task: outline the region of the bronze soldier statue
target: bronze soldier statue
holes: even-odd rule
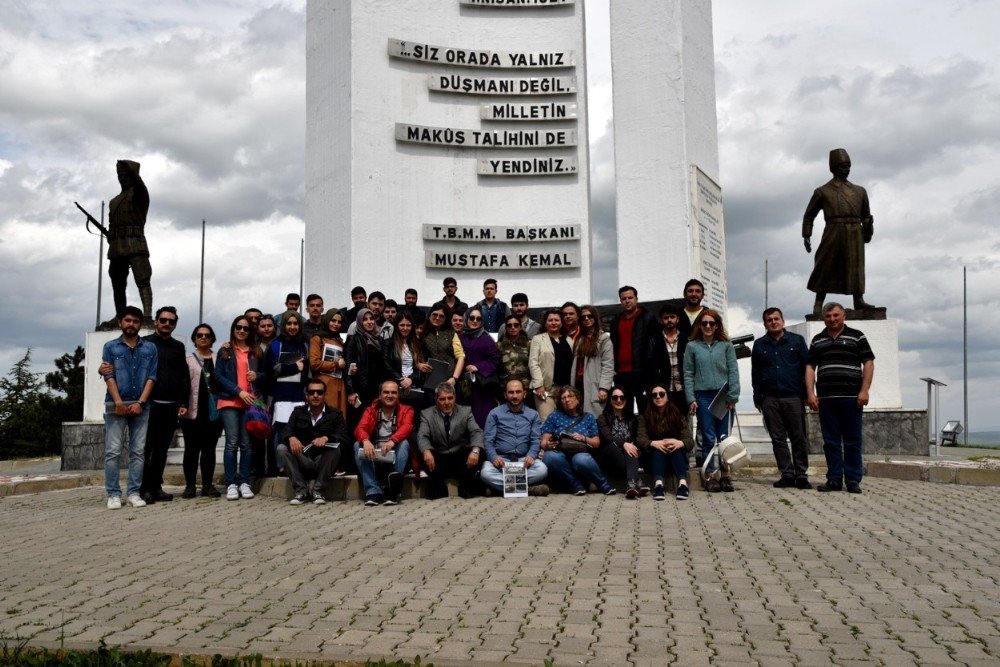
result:
[[[868,196],[865,189],[848,181],[851,163],[846,149],[838,148],[830,151],[829,166],[834,178],[815,190],[803,217],[802,234],[806,251],[811,252],[811,238],[814,220],[820,211],[824,212],[825,226],[815,257],[814,269],[806,286],[817,294],[813,314],[820,315],[827,293],[851,294],[855,310],[878,308],[864,301],[865,283],[865,244],[871,240],[873,233],[873,218],[870,213]]]
[[[149,260],[149,252],[144,232],[149,203],[149,193],[139,174],[140,164],[130,160],[118,160],[116,174],[123,190],[109,202],[108,244],[109,274],[112,284],[117,319],[126,307],[126,289],[129,270],[131,270],[139,292],[146,321],[150,321],[152,316],[151,266]]]

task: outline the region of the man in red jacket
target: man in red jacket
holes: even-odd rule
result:
[[[414,409],[399,402],[399,384],[393,380],[386,380],[381,384],[379,397],[365,410],[354,432],[356,441],[354,445],[355,457],[365,491],[365,506],[372,506],[380,504],[395,505],[399,503],[403,477],[409,457],[409,445],[407,440],[413,429]],[[389,475],[383,477],[387,470]]]

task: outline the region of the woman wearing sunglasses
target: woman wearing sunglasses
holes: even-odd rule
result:
[[[638,419],[631,410],[626,410],[626,405],[632,405],[626,390],[621,387],[612,387],[608,400],[601,414],[597,419],[597,423],[601,444],[601,465],[607,474],[617,476],[624,476],[627,483],[626,498],[633,499],[649,494],[649,488],[642,484],[639,473],[639,462],[640,450],[636,443],[636,438],[638,431]]]
[[[423,356],[425,360],[435,359],[449,363],[449,374],[447,381],[454,384],[461,375],[465,361],[465,353],[460,341],[447,320],[447,311],[441,303],[434,305],[426,318],[424,334],[421,339],[421,344],[423,348]]]
[[[217,359],[215,378],[218,389],[217,408],[225,431],[224,465],[227,488],[227,500],[249,499],[254,496],[249,484],[251,458],[249,434],[246,429],[246,408],[257,400],[254,384],[257,379],[257,363],[252,326],[248,318],[241,315],[231,323],[229,345],[220,350]]]
[[[202,497],[219,497],[220,493],[213,484],[216,461],[216,445],[223,428],[216,407],[216,399],[212,392],[216,356],[212,349],[216,336],[210,325],[203,323],[196,326],[190,337],[196,348],[186,359],[189,372],[191,389],[187,413],[179,420],[184,439],[183,470],[185,481],[184,498],[194,498],[196,494],[196,476],[200,466],[202,483]]]
[[[694,443],[687,436],[687,431],[684,417],[674,404],[669,401],[667,387],[662,384],[656,383],[648,391],[649,399],[643,413],[639,416],[636,443],[642,449],[650,452],[651,465],[654,483],[653,488],[653,499],[659,501],[664,500],[666,471],[669,469],[677,481],[676,496],[677,500],[686,500],[689,496],[687,476],[688,451],[693,448]]]
[[[471,392],[471,405],[474,418],[479,427],[484,429],[487,415],[496,405],[496,393],[499,382],[500,352],[492,337],[485,332],[482,312],[477,306],[467,310],[464,316],[464,328],[459,338],[465,353],[465,371],[469,380]]]
[[[580,308],[579,332],[574,345],[574,356],[570,374],[573,385],[583,394],[583,409],[596,417],[602,413],[614,376],[614,360],[612,343],[609,334],[602,331],[599,312],[593,305],[585,305]]]
[[[696,413],[702,437],[700,444],[700,458],[706,458],[714,445],[728,435],[731,416],[740,392],[739,375],[735,350],[726,333],[720,313],[712,309],[706,309],[699,314],[684,354],[684,388],[691,415]],[[727,470],[723,469],[720,480],[714,479],[715,463],[711,462],[707,470],[707,478],[702,481],[708,492],[735,491]],[[725,385],[727,389],[725,397],[727,412],[721,419],[714,416],[710,408],[717,394]]]

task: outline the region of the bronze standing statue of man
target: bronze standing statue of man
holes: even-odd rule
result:
[[[131,270],[139,292],[146,321],[150,321],[152,314],[151,266],[149,260],[149,252],[144,232],[149,203],[149,193],[139,174],[140,164],[129,160],[118,160],[116,174],[123,190],[109,202],[108,244],[109,274],[112,284],[116,317],[120,317],[126,305],[126,290],[128,275]]]
[[[830,151],[829,166],[834,178],[815,190],[803,217],[802,234],[806,251],[811,252],[811,238],[814,220],[820,211],[824,212],[825,226],[815,257],[814,269],[806,286],[817,294],[813,313],[820,316],[827,293],[852,294],[854,310],[877,308],[864,301],[865,283],[865,244],[871,240],[873,233],[873,218],[870,212],[868,196],[865,189],[848,181],[851,165],[850,157],[845,149],[839,148]]]

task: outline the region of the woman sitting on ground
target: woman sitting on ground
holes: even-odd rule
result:
[[[636,444],[642,449],[650,452],[653,481],[653,500],[662,501],[665,495],[665,477],[668,466],[677,481],[676,500],[686,500],[689,495],[687,476],[688,454],[694,443],[690,439],[686,442],[687,433],[684,415],[669,401],[666,387],[662,384],[654,384],[648,391],[648,401],[645,409],[639,417]]]
[[[627,482],[626,498],[633,499],[649,494],[649,488],[641,483],[639,472],[639,457],[641,452],[636,443],[638,431],[638,420],[635,414],[625,410],[625,405],[631,405],[627,392],[622,387],[612,387],[609,399],[602,413],[597,419],[598,428],[601,441],[600,455],[600,465],[609,474],[624,476]]]
[[[542,426],[540,443],[544,462],[548,470],[549,477],[579,496],[586,495],[589,484],[593,483],[602,494],[613,495],[616,491],[604,475],[592,454],[598,451],[601,443],[596,420],[593,415],[582,410],[582,394],[573,386],[565,386],[558,390],[557,409],[548,416]]]

